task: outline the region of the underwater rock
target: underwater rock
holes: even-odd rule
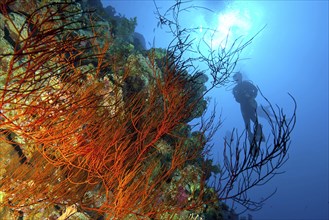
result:
[[[136,49],[140,51],[142,50],[146,50],[146,44],[145,39],[143,35],[137,32],[134,32],[133,37],[133,43]]]
[[[134,209],[137,204],[131,204],[128,208],[124,206],[132,199],[119,197],[129,193],[137,198],[149,195],[140,202],[154,201],[154,192],[146,188],[145,181],[155,190],[160,201],[169,202],[165,204],[177,209],[172,212],[198,215],[204,210],[199,197],[202,189],[203,173],[201,166],[188,157],[200,159],[203,146],[202,138],[191,134],[191,128],[184,121],[192,110],[191,119],[202,114],[206,106],[206,100],[199,100],[205,88],[206,77],[200,74],[193,81],[187,82],[189,74],[186,70],[180,71],[165,49],[150,50],[148,56],[143,55],[140,49],[145,50],[145,40],[141,34],[133,32],[137,21],[114,15],[115,11],[110,11],[110,16],[95,15],[94,23],[88,21],[86,15],[82,12],[95,3],[96,13],[102,13],[100,1],[83,0],[70,6],[68,10],[74,10],[73,16],[67,16],[67,21],[79,20],[63,27],[73,29],[69,35],[61,36],[67,33],[59,31],[53,41],[41,43],[60,43],[68,38],[78,39],[82,37],[88,40],[78,41],[75,49],[70,43],[64,47],[54,47],[49,51],[58,51],[53,56],[54,60],[41,60],[39,65],[39,50],[33,51],[36,55],[29,57],[30,64],[37,70],[24,77],[32,82],[25,87],[17,83],[20,92],[24,94],[24,102],[15,107],[16,101],[9,100],[7,107],[13,111],[5,113],[6,117],[23,127],[28,135],[21,134],[17,128],[13,140],[22,146],[22,151],[28,160],[36,161],[32,170],[30,164],[24,163],[22,175],[18,174],[14,178],[15,184],[11,185],[10,179],[5,180],[9,190],[14,189],[10,202],[32,203],[41,198],[50,198],[43,203],[23,209],[24,214],[28,213],[37,218],[44,217],[39,210],[48,210],[53,218],[59,217],[55,204],[61,204],[61,212],[65,208],[63,204],[78,203],[87,199],[87,208],[92,208],[101,213],[111,212],[116,205],[113,200],[118,199],[126,209]],[[27,27],[23,27],[23,31],[19,34],[12,26],[6,26],[1,18],[0,43],[0,51],[13,53],[14,42],[26,35]],[[135,116],[124,104],[129,105],[132,98],[138,93],[142,93],[135,111],[148,107],[147,111]],[[5,177],[7,170],[7,155],[1,155],[0,178]],[[11,17],[17,27],[23,26],[24,15],[14,13]],[[19,159],[13,146],[9,145],[12,164],[20,165]],[[6,62],[1,61],[5,66],[1,70],[1,83],[7,83],[8,77],[5,69],[12,57]],[[199,209],[194,211],[181,210],[191,201],[198,202]],[[21,76],[26,70],[25,65],[13,71],[13,76]],[[194,97],[187,101],[185,86],[188,91],[194,91]],[[73,69],[62,72],[61,62]],[[68,128],[73,129],[62,137],[62,130]],[[35,86],[33,93],[26,92],[30,85]],[[94,25],[98,27],[94,32],[86,28]],[[32,191],[37,192],[26,200],[25,196]],[[49,131],[62,122],[65,126]],[[60,67],[54,73],[48,66]],[[134,211],[143,213],[143,205]],[[199,101],[193,110],[190,103]],[[107,42],[110,49],[101,50]],[[97,56],[93,56],[95,48],[99,49]],[[26,106],[31,109],[27,114],[24,110]],[[30,36],[32,43],[40,43]],[[127,147],[121,153],[117,153],[122,147]],[[66,21],[60,21],[57,25],[63,25]],[[139,196],[135,189],[142,190]],[[162,210],[168,209],[162,203]],[[38,78],[37,87],[33,82]],[[51,142],[57,138],[64,140]],[[149,96],[154,99],[148,103]],[[115,157],[124,159],[115,161]],[[177,204],[177,200],[186,204]],[[13,82],[20,82],[18,77]],[[42,143],[49,137],[49,142]],[[44,34],[39,37],[50,37]],[[119,206],[116,214],[121,211]],[[183,109],[185,105],[190,110]],[[141,143],[135,144],[136,139]],[[70,58],[74,60],[67,63]],[[146,208],[145,215],[149,213]]]
[[[123,92],[124,101],[129,101],[133,96],[134,95],[138,93],[145,87],[145,83],[142,79],[141,77],[134,75],[136,76],[129,76],[124,79]]]

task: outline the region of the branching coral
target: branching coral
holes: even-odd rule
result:
[[[153,53],[148,55],[147,70],[147,85],[128,93],[123,92],[125,80],[143,70],[131,69],[129,65],[125,67],[118,67],[115,59],[105,60],[106,56],[115,56],[115,54],[106,54],[111,46],[110,42],[99,47],[97,40],[98,35],[91,20],[87,25],[81,21],[87,14],[74,3],[53,3],[42,5],[27,15],[11,12],[17,2],[13,1],[1,3],[1,15],[5,20],[5,26],[13,43],[12,52],[1,54],[1,60],[6,68],[1,69],[1,124],[2,142],[17,146],[25,160],[18,164],[15,159],[6,167],[0,183],[0,191],[5,193],[3,205],[28,213],[37,212],[38,208],[59,204],[66,205],[77,204],[80,208],[106,214],[107,217],[120,219],[130,214],[153,217],[169,211],[174,213],[188,207],[187,201],[180,204],[164,199],[162,186],[171,179],[173,174],[188,161],[197,158],[201,151],[202,144],[190,150],[185,143],[187,137],[174,134],[174,142],[170,144],[170,161],[161,162],[161,154],[156,147],[164,136],[171,137],[176,127],[186,123],[198,99],[192,99],[193,92],[189,78],[182,67],[174,65],[175,58],[173,54],[167,54],[160,71]],[[106,76],[103,72],[106,66],[111,68],[111,75]],[[17,24],[15,16],[23,22]],[[194,204],[190,209],[198,206]],[[33,204],[33,211],[29,210]]]

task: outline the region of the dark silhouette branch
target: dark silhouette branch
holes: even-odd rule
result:
[[[217,189],[219,198],[223,200],[231,199],[250,210],[259,210],[265,201],[275,193],[275,191],[266,198],[259,201],[254,201],[249,198],[248,191],[252,188],[264,185],[276,175],[283,173],[280,169],[289,158],[288,151],[290,144],[291,133],[295,126],[296,120],[296,111],[297,105],[295,99],[289,94],[293,101],[294,105],[294,110],[292,115],[289,120],[283,110],[277,106],[277,111],[266,97],[261,93],[263,97],[267,102],[275,119],[274,121],[268,113],[268,125],[271,129],[271,133],[268,137],[266,142],[263,147],[262,142],[258,142],[254,140],[250,142],[245,131],[240,135],[234,128],[230,137],[225,137],[224,142],[223,162],[221,164],[221,170],[219,174],[215,176],[215,181],[211,184]],[[256,154],[250,151],[256,149]]]

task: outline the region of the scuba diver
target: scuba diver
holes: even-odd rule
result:
[[[241,111],[250,143],[256,142],[257,143],[264,142],[265,140],[264,136],[262,132],[262,125],[258,123],[257,112],[257,103],[255,99],[257,95],[258,91],[255,85],[248,81],[242,79],[242,73],[238,72],[232,77],[236,83],[235,87],[233,89],[233,94],[235,99],[240,105]],[[251,125],[250,121],[252,121],[254,126],[254,131],[254,135],[251,130]]]

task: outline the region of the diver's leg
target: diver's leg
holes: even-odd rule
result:
[[[258,123],[257,112],[257,102],[254,100],[253,99],[250,103],[250,106],[248,106],[248,114],[250,115],[250,119],[254,124],[255,125],[259,124]]]
[[[261,141],[264,142],[265,140],[265,138],[262,131],[262,125],[258,122],[257,111],[257,102],[254,100],[253,99],[250,103],[250,110],[249,108],[250,118],[251,120],[254,124],[254,134],[256,138],[257,141]]]
[[[249,140],[250,139],[252,139],[253,135],[251,131],[251,129],[250,120],[251,120],[249,111],[248,110],[248,106],[242,105],[241,106],[241,111],[245,125],[245,128],[247,132]]]

